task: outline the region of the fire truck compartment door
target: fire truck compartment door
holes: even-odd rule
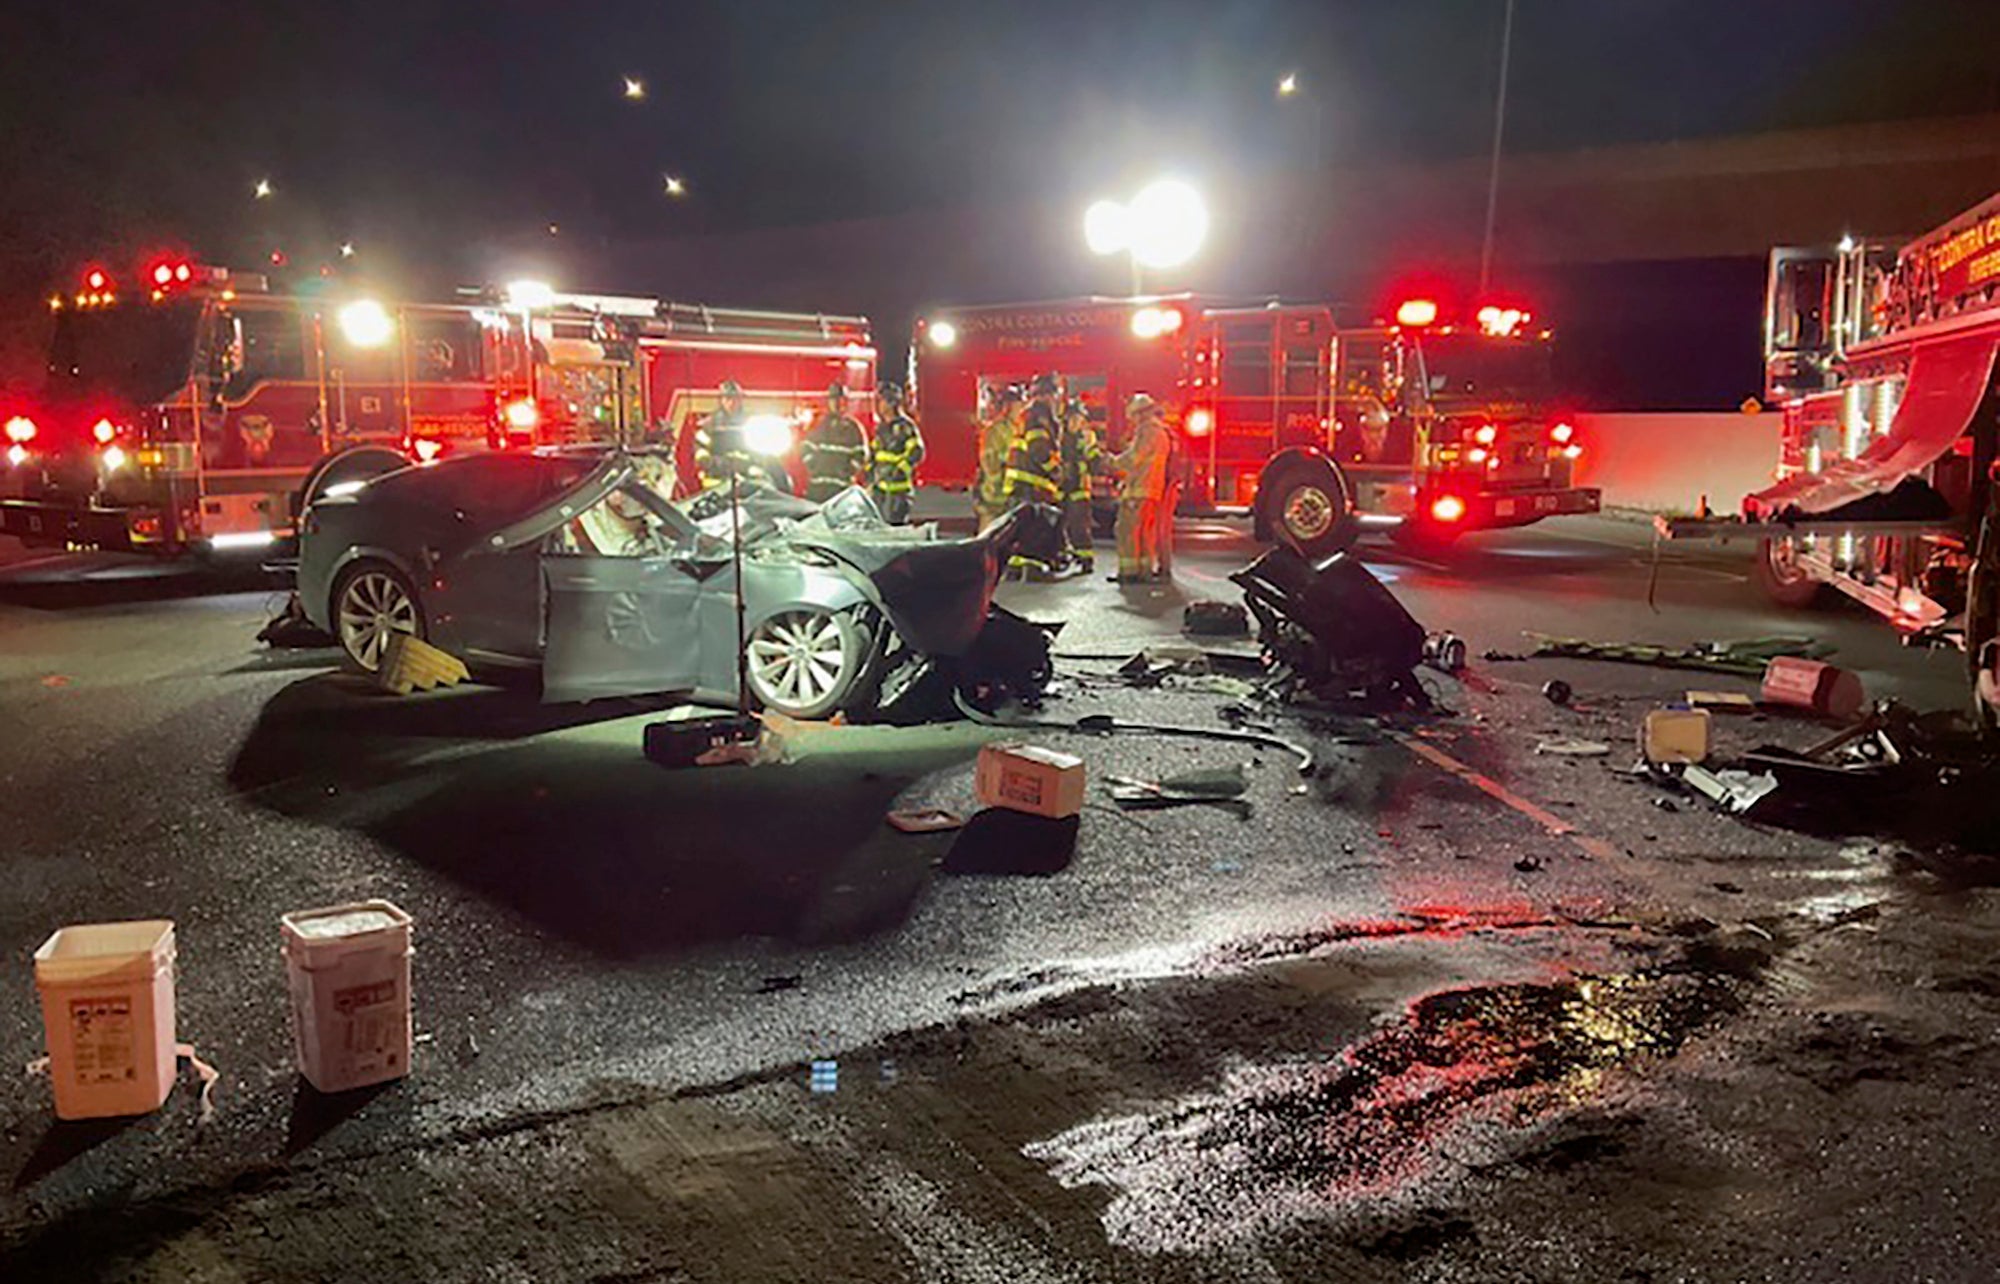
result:
[[[1856,458],[1836,462],[1819,473],[1799,473],[1745,499],[1746,510],[1753,514],[1773,514],[1794,508],[1801,513],[1823,513],[1868,495],[1885,492],[1942,457],[1966,429],[1991,385],[1998,338],[1990,334],[1953,337],[1918,347],[1912,357],[1906,389],[1888,432],[1873,440]]]

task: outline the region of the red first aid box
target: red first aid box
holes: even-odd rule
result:
[[[1769,661],[1762,681],[1760,696],[1761,702],[1796,707],[1841,720],[1851,719],[1859,713],[1865,701],[1865,693],[1859,678],[1854,674],[1821,661],[1781,656]]]

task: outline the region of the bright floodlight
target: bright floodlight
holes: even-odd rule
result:
[[[1281,96],[1290,96],[1296,93],[1298,87],[1296,73],[1287,73],[1277,83],[1277,93]]]
[[[503,289],[508,306],[516,310],[529,311],[551,307],[555,301],[555,292],[552,286],[546,282],[529,279],[510,281]]]
[[[358,348],[374,348],[383,346],[392,338],[394,327],[392,319],[381,303],[370,299],[362,299],[346,304],[338,312],[338,321],[342,334],[349,344]]]
[[[1208,232],[1209,214],[1201,197],[1189,184],[1175,180],[1158,180],[1141,190],[1129,207],[1130,249],[1135,260],[1148,268],[1169,268],[1184,264],[1198,252]]]
[[[954,324],[947,320],[939,320],[928,326],[928,336],[931,343],[939,349],[949,349],[954,346],[959,335]]]
[[[742,441],[751,453],[771,457],[783,456],[793,448],[794,434],[791,424],[783,416],[774,414],[761,414],[749,418],[744,424]]]
[[[1121,203],[1107,199],[1095,202],[1085,211],[1084,224],[1086,241],[1091,251],[1097,254],[1110,254],[1122,252],[1131,248],[1131,225],[1130,211]]]

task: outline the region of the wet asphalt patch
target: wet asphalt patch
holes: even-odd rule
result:
[[[1437,1198],[1462,1174],[1531,1154],[1551,1126],[1615,1097],[1631,1097],[1647,1066],[1664,1060],[1740,1006],[1756,964],[1736,953],[1697,947],[1635,972],[1449,989],[1423,995],[1381,1027],[1327,1059],[1240,1067],[1219,1086],[1141,1112],[1093,1120],[1025,1148],[1064,1187],[1102,1186],[1112,1193],[1101,1219],[1111,1243],[1146,1253],[1203,1251],[1266,1237],[1304,1221],[1349,1220],[1360,1226]]]

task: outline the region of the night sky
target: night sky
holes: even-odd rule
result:
[[[1169,161],[1242,183],[1320,153],[1335,164],[1478,153],[1488,144],[1501,0],[1090,2],[884,3],[739,0],[729,3],[247,3],[103,4],[81,1],[12,6],[0,25],[1,277],[8,286],[71,266],[102,248],[183,244],[214,260],[244,262],[280,246],[297,262],[330,258],[351,241],[360,260],[443,276],[466,272],[465,247],[490,239],[547,235],[619,240],[1091,193]],[[1988,0],[1519,0],[1508,146],[1524,150],[2000,108],[2000,22]],[[1282,71],[1300,75],[1301,95],[1280,102],[1272,88]],[[644,100],[623,97],[626,75],[644,80]],[[685,176],[685,198],[664,193],[667,173]]]

